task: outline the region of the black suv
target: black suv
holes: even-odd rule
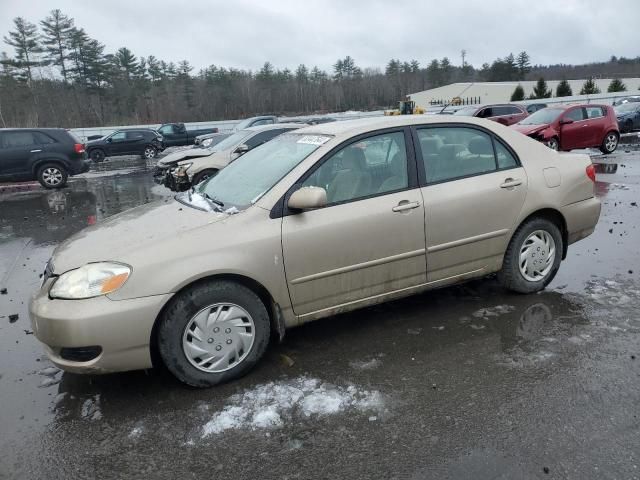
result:
[[[156,131],[149,129],[127,129],[125,130],[119,130],[99,139],[87,142],[86,148],[89,156],[94,162],[101,162],[107,157],[126,155],[141,155],[143,158],[150,159],[154,158],[158,152],[164,150],[163,137]]]
[[[90,162],[87,158],[84,144],[69,131],[62,129],[0,129],[0,181],[25,181],[37,179],[44,188],[60,188],[66,185],[68,176],[85,172],[89,170]]]

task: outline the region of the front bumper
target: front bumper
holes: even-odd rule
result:
[[[33,330],[36,336],[45,346],[46,353],[52,362],[61,369],[76,373],[106,373],[150,368],[152,364],[149,346],[152,328],[157,317],[163,307],[173,294],[169,294],[115,301],[104,296],[81,300],[70,300],[50,299],[47,293],[53,280],[48,280],[43,288],[30,300],[29,311]],[[89,347],[100,347],[98,356],[88,361],[71,360],[63,351],[85,349]]]

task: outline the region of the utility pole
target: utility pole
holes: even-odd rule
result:
[[[465,58],[466,60],[467,51],[464,49],[462,49],[461,51],[462,65],[463,69],[466,65]]]

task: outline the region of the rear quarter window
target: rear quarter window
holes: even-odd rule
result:
[[[56,141],[52,137],[47,134],[40,132],[33,132],[36,141],[41,144],[47,144],[56,143]]]

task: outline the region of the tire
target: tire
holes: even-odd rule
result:
[[[214,169],[206,169],[194,175],[192,182],[192,185],[196,185],[206,180],[211,177],[215,176],[218,172],[218,170]]]
[[[93,149],[89,154],[91,160],[97,163],[103,162],[106,156],[104,151],[101,149]]]
[[[57,163],[48,163],[39,167],[36,174],[36,177],[39,183],[46,189],[53,189],[62,188],[66,185],[68,177],[68,173],[64,166]]]
[[[542,290],[553,280],[560,266],[563,250],[563,240],[560,230],[556,224],[544,218],[532,218],[521,225],[516,231],[511,240],[505,253],[502,269],[498,275],[499,282],[507,289],[520,293],[532,293]],[[530,253],[526,257],[524,266],[520,259],[523,252]],[[545,255],[545,249],[553,250],[553,258],[550,260],[551,255]],[[534,274],[536,266],[538,275]]]
[[[546,144],[547,146],[553,150],[558,151],[559,151],[559,142],[557,137],[553,137],[547,141]]]
[[[245,286],[229,281],[208,281],[193,286],[176,295],[159,319],[157,344],[161,359],[170,372],[180,381],[193,387],[206,388],[240,377],[248,372],[263,356],[268,346],[270,335],[270,322],[266,307],[257,295]],[[222,318],[224,314],[232,316],[227,321]],[[215,320],[208,324],[212,317],[216,316]]]
[[[619,134],[613,131],[611,131],[606,134],[600,147],[601,152],[604,154],[608,154],[613,153],[616,149],[618,145],[619,139]]]
[[[155,158],[157,154],[157,150],[154,146],[148,145],[144,148],[142,155],[141,155],[143,159],[151,159]]]

